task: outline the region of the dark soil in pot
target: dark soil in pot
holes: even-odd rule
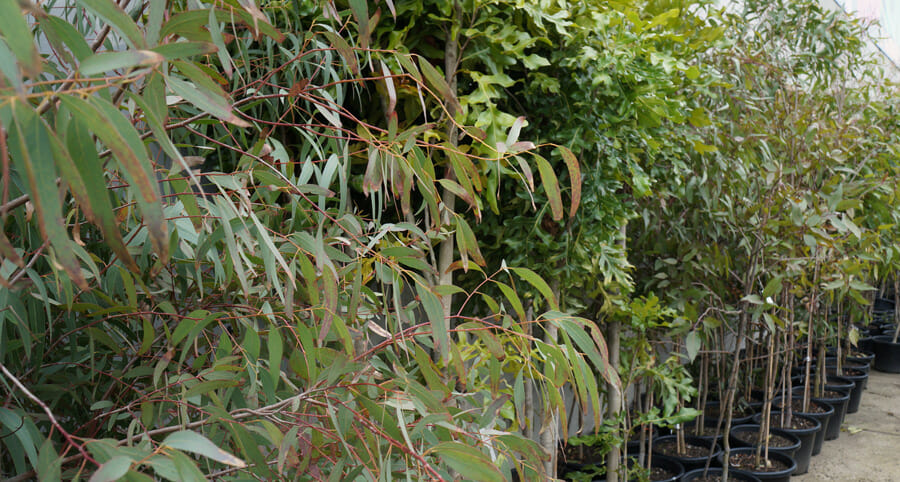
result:
[[[874,368],[879,371],[890,373],[900,373],[900,343],[892,343],[892,335],[881,335],[873,338],[873,350],[875,354]]]
[[[866,363],[871,366],[874,360],[875,356],[873,350],[865,350],[859,346],[859,350],[854,350],[847,356],[846,360],[850,362],[861,363]]]
[[[713,443],[712,440],[689,436],[685,436],[685,450],[682,454],[678,452],[677,443],[677,435],[670,435],[668,436],[659,437],[653,441],[653,449],[654,457],[658,454],[673,458],[682,464],[686,470],[704,467],[710,459],[715,463],[721,450],[718,445]]]
[[[782,412],[772,411],[770,419],[771,426],[776,427],[795,436],[801,440],[801,447],[794,453],[793,457],[796,464],[796,469],[795,474],[802,474],[808,471],[814,445],[816,433],[822,430],[822,425],[818,420],[801,415],[795,414],[791,417],[790,426],[781,425],[784,418]]]
[[[705,419],[703,427],[698,429],[696,425],[696,420],[685,424],[685,434],[688,436],[695,437],[711,441],[715,440],[715,442],[721,444],[723,438],[720,430],[724,430],[724,420],[721,424],[721,427],[717,427],[718,420],[714,418]]]
[[[799,438],[792,434],[776,428],[769,431],[769,451],[781,453],[790,457],[794,457],[795,452],[801,447],[801,442]],[[746,424],[733,427],[731,431],[730,441],[733,447],[755,447],[760,445],[760,425],[756,424]]]
[[[833,440],[838,438],[840,434],[840,430],[850,397],[849,392],[830,389],[826,389],[822,397],[811,397],[813,401],[826,403],[832,406],[835,411],[828,421],[825,430],[825,441]],[[803,395],[803,386],[795,387],[795,395]]]
[[[681,482],[722,482],[722,468],[710,468],[706,471],[701,468],[686,472],[682,477]],[[729,481],[742,482],[758,482],[761,480],[752,474],[732,468],[729,472]]]
[[[824,402],[811,401],[807,412],[803,412],[803,397],[794,395],[791,406],[792,413],[809,417],[818,420],[824,428],[816,433],[811,454],[814,456],[820,454],[825,437],[825,433],[830,419],[836,412],[832,406]],[[773,407],[781,411],[785,408],[780,397],[775,399]]]
[[[844,368],[840,378],[854,382],[855,386],[850,390],[850,399],[848,403],[847,413],[856,413],[859,409],[860,404],[865,384],[868,378],[868,374],[857,369],[851,368]],[[836,370],[836,367],[829,367],[829,382],[826,387],[830,385],[832,378],[831,374]]]
[[[731,450],[728,460],[729,465],[734,468],[751,473],[762,481],[779,482],[789,482],[792,473],[796,468],[796,463],[789,457],[776,453],[770,453],[768,459],[764,461],[762,465],[756,465],[756,448],[736,448]]]
[[[744,424],[750,422],[752,416],[756,413],[753,407],[745,403],[738,403],[736,399],[732,419],[732,425]],[[705,415],[711,419],[717,419],[720,415],[720,401],[711,401],[706,404],[704,411]]]
[[[651,467],[649,477],[649,481],[654,482],[679,482],[685,471],[683,466],[677,460],[661,455],[653,455],[651,461]],[[635,463],[635,459],[629,459],[629,466]]]

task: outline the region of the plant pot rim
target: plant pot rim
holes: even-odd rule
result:
[[[682,477],[682,481],[692,481],[691,476],[695,477],[702,475],[706,471],[708,475],[717,475],[722,473],[723,469],[720,467],[709,467],[708,469],[700,468],[687,471]],[[747,482],[756,482],[761,480],[753,474],[740,469],[732,468],[729,471],[729,477],[735,476],[735,480]]]
[[[771,435],[778,435],[792,442],[791,445],[782,447],[770,446],[770,450],[777,450],[786,451],[795,450],[800,447],[802,440],[790,431],[779,428],[770,427],[769,431]],[[760,426],[759,424],[743,424],[732,427],[732,432],[740,428],[744,428],[753,429],[759,432]]]
[[[796,462],[792,457],[776,452],[769,452],[769,459],[777,459],[789,466],[788,468],[783,471],[761,472],[743,469],[737,469],[754,474],[759,473],[764,474],[767,476],[793,473],[797,466]],[[742,448],[731,448],[728,456],[737,453],[746,453],[755,452],[756,448],[750,447],[746,447]],[[725,460],[726,453],[723,451],[720,461],[724,464],[730,462]]]

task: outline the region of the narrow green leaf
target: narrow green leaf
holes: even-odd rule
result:
[[[158,65],[166,59],[163,56],[155,52],[147,50],[126,50],[128,51],[108,52],[104,52],[93,55],[83,60],[79,66],[79,71],[82,75],[89,76],[106,73],[122,69],[127,69],[135,67],[153,67]]]
[[[325,31],[321,33],[326,37],[332,48],[334,48],[343,57],[351,71],[355,74],[359,74],[359,64],[354,51],[346,41],[336,33],[329,31]]]
[[[113,482],[119,480],[131,469],[132,459],[126,456],[115,456],[101,465],[97,471],[90,477],[89,482]]]
[[[249,127],[250,124],[236,116],[232,111],[232,104],[224,97],[208,90],[200,90],[196,86],[173,77],[167,77],[167,83],[172,91],[198,108],[222,120],[240,127]]]
[[[523,305],[517,293],[512,288],[505,284],[495,280],[494,281],[511,305],[516,314],[522,322],[527,322]]]
[[[442,357],[446,357],[448,353],[450,340],[449,337],[449,322],[444,317],[443,308],[440,299],[424,283],[416,282],[416,290],[419,298],[429,320],[432,328],[432,335],[434,339],[435,347]]]
[[[209,19],[208,28],[212,41],[216,48],[216,52],[223,69],[228,78],[231,78],[233,74],[233,61],[225,44],[221,26],[219,22],[215,19],[214,9],[209,9]]]
[[[187,58],[199,55],[206,55],[214,53],[219,49],[214,44],[206,42],[197,42],[186,41],[182,42],[172,42],[155,47],[149,50],[160,55],[169,61]]]
[[[199,468],[194,460],[183,453],[177,451],[173,451],[168,454],[173,463],[178,475],[177,479],[181,482],[206,482],[207,479]]]
[[[39,452],[39,463],[37,467],[38,478],[42,482],[55,482],[61,480],[61,459],[54,448],[52,440],[49,438],[43,442]]]
[[[23,79],[21,73],[15,54],[11,51],[2,37],[0,37],[0,71],[7,80],[11,86],[20,91],[21,91]]]
[[[118,32],[122,34],[126,42],[132,49],[146,49],[147,47],[145,40],[140,30],[133,20],[112,0],[78,0],[78,2],[107,23],[112,25]]]
[[[31,30],[18,2],[14,0],[0,0],[0,16],[3,20],[0,24],[0,32],[21,66],[26,76],[31,77],[37,77],[42,71],[41,57],[34,42]]]
[[[46,35],[55,37],[60,41],[67,46],[69,50],[79,62],[94,54],[83,36],[69,23],[60,17],[54,16],[46,16],[37,20],[44,31]]]
[[[571,203],[569,211],[569,216],[574,217],[580,205],[582,194],[582,175],[578,161],[572,152],[564,146],[560,146],[559,149],[568,169],[571,187]]]
[[[349,0],[351,10],[357,25],[360,45],[364,49],[369,49],[369,41],[371,34],[371,28],[369,24],[369,19],[366,0]]]
[[[515,273],[538,290],[544,297],[552,310],[559,310],[559,303],[555,295],[548,284],[535,272],[527,268],[507,268],[511,271]]]
[[[145,35],[148,45],[155,45],[159,43],[160,37],[160,31],[162,27],[162,23],[166,12],[166,0],[149,0],[149,13],[146,25]]]
[[[459,184],[453,180],[447,179],[439,179],[438,183],[450,192],[465,202],[474,209],[477,209],[477,205],[474,197]]]
[[[43,121],[31,107],[17,102],[13,106],[13,120],[9,133],[9,151],[15,165],[25,180],[41,234],[51,242],[57,262],[81,289],[89,289],[81,271],[81,266],[72,247],[73,242],[66,231],[56,183],[57,174],[54,165],[50,135]]]
[[[156,335],[153,325],[149,318],[145,317],[142,317],[142,344],[138,352],[138,355],[141,355],[145,353],[151,348]]]
[[[700,336],[697,331],[692,331],[685,337],[685,346],[688,358],[690,362],[693,362],[699,352],[702,344]]]
[[[180,450],[198,454],[230,466],[242,468],[246,467],[246,463],[240,459],[216,446],[215,444],[201,434],[187,430],[183,430],[171,434],[162,441],[162,445]]]
[[[237,386],[241,383],[237,380],[226,380],[209,380],[201,382],[193,386],[184,392],[182,396],[183,399],[188,399],[197,395],[203,395],[218,389]]]
[[[31,422],[29,419],[24,418],[17,413],[4,407],[0,407],[0,427],[3,427],[3,432],[4,437],[8,437],[12,435],[20,442],[21,446],[32,465],[37,465],[39,462],[38,448],[36,442],[32,437],[32,432],[24,427]],[[9,447],[10,443],[4,442],[5,447]],[[17,430],[11,430],[17,427],[22,427]]]
[[[281,365],[283,357],[283,341],[279,331],[278,327],[273,325],[268,332],[267,341],[269,368],[269,374],[275,389],[277,389],[279,383],[281,372]]]
[[[111,151],[122,168],[122,173],[136,193],[135,197],[143,215],[154,250],[164,263],[168,257],[168,242],[167,227],[163,213],[158,186],[143,143],[132,125],[109,102],[96,97],[91,98],[91,102],[69,95],[58,96],[63,104],[98,137]]]
[[[500,482],[505,479],[497,466],[483,453],[476,448],[457,442],[441,442],[430,449],[439,455],[451,468],[459,473],[462,478],[482,482]]]
[[[106,243],[126,266],[135,273],[140,271],[128,250],[122,237],[120,224],[115,215],[107,186],[102,162],[98,155],[93,137],[85,124],[79,118],[71,117],[65,130],[65,139],[68,155],[64,157],[60,156],[57,164],[61,169],[61,173],[68,179],[74,179],[75,175],[62,168],[64,162],[72,162],[84,184],[87,199],[81,199],[73,187],[73,193],[90,221],[100,228]]]
[[[422,57],[418,57],[418,64],[427,82],[433,88],[440,99],[448,105],[450,112],[454,115],[462,111],[455,92],[451,89],[443,75],[431,65],[430,61]]]
[[[534,155],[536,160],[544,189],[549,201],[554,220],[560,221],[563,216],[563,205],[558,180],[553,170],[548,161],[539,155]]]

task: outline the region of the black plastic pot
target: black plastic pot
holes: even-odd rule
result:
[[[651,466],[665,469],[666,470],[675,474],[674,476],[663,479],[651,479],[651,482],[679,482],[685,471],[684,466],[676,460],[670,457],[653,454],[651,461]],[[635,463],[635,459],[628,459],[629,466]]]
[[[682,477],[681,482],[692,482],[697,479],[705,476],[710,477],[721,476],[723,469],[716,467],[711,467],[706,471],[702,468],[692,470],[685,473]],[[738,482],[760,482],[760,479],[754,475],[750,473],[735,469],[731,469],[729,472],[729,479]]]
[[[653,442],[653,457],[662,456],[674,459],[681,463],[685,470],[691,470],[697,468],[701,468],[707,465],[707,461],[711,459],[713,467],[717,462],[718,455],[722,452],[719,446],[709,439],[700,437],[685,436],[685,443],[704,448],[706,455],[698,457],[691,457],[675,455],[668,453],[660,453],[657,448],[661,443],[672,442],[677,439],[677,435],[666,435],[668,436],[657,437]]]
[[[850,393],[850,399],[848,403],[847,413],[856,413],[859,409],[864,388],[868,378],[868,373],[862,372],[855,368],[848,368],[838,377],[851,381],[855,384]],[[830,385],[834,379],[833,375],[836,371],[836,367],[828,367],[828,382],[826,386]]]
[[[875,357],[874,353],[870,350],[865,350],[860,347],[859,352],[861,352],[860,356],[847,356],[846,360],[850,362],[861,363],[865,363],[871,366],[873,362]]]
[[[815,438],[811,455],[818,455],[821,451],[823,443],[825,439],[825,433],[830,419],[835,413],[834,407],[827,403],[823,402],[811,401],[810,403],[821,407],[822,412],[803,412],[795,411],[792,413],[816,419],[821,423],[822,429],[817,432]],[[773,403],[773,407],[783,411],[784,407],[781,402],[781,397],[777,397]],[[802,401],[802,396],[795,395],[793,399]]]
[[[894,300],[889,299],[885,298],[876,298],[873,307],[873,311],[878,312],[887,312],[891,311],[895,309],[895,304]]]
[[[784,446],[777,446],[769,445],[769,452],[781,453],[790,457],[794,458],[795,454],[801,447],[802,442],[797,436],[780,429],[774,428],[769,431],[770,435],[776,435],[788,440],[791,444]],[[740,434],[749,432],[752,433],[758,433],[760,429],[760,425],[755,423],[735,426],[731,430],[729,439],[732,447],[754,447],[757,445],[749,443],[741,438]],[[759,418],[759,414],[753,418]]]
[[[892,343],[893,335],[881,335],[873,338],[873,351],[875,355],[875,363],[874,368],[879,371],[891,373],[900,373],[900,343]]]
[[[842,395],[837,397],[830,396],[820,397],[813,397],[812,401],[827,403],[833,407],[835,411],[828,421],[825,431],[825,441],[837,439],[840,434],[840,430],[850,397],[849,392],[834,389],[833,391],[842,393]],[[803,386],[794,387],[795,395],[803,395]]]
[[[755,412],[751,405],[747,409],[748,413],[740,414],[736,411],[732,416],[732,425],[736,425],[748,423],[751,421]],[[710,401],[706,403],[705,413],[706,411],[706,417],[712,420],[716,420],[719,416],[720,401]],[[734,404],[738,404],[736,400]]]
[[[860,350],[872,352],[874,351],[874,337],[880,334],[880,328],[877,332],[874,330],[870,330],[869,336],[861,337],[858,341],[857,345]]]
[[[780,471],[766,472],[753,470],[739,469],[750,473],[762,481],[775,482],[789,482],[791,475],[796,468],[796,464],[793,459],[782,454],[774,453],[769,453],[769,460],[776,460],[788,466],[788,468]],[[732,448],[729,455],[742,454],[755,454],[756,448]],[[724,463],[724,452],[719,461]]]
[[[797,466],[794,475],[805,474],[808,470],[812,455],[816,433],[822,430],[822,424],[816,419],[793,413],[793,417],[803,419],[812,424],[809,428],[778,427],[784,432],[789,433],[797,437],[801,442],[800,448],[794,453],[793,458]],[[780,418],[781,412],[772,410],[771,415],[773,423]],[[761,419],[761,414],[753,419],[756,420]]]
[[[720,432],[717,436],[711,435],[696,435],[694,428],[696,423],[696,419],[692,421],[685,423],[685,434],[694,437],[710,441],[711,442],[715,441],[717,443],[721,446],[723,440],[723,436]],[[704,417],[704,428],[714,430],[717,428],[718,420],[714,417]],[[724,421],[722,421],[719,431],[724,430]]]

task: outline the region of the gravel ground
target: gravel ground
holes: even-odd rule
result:
[[[891,482],[900,481],[900,374],[888,374],[871,370],[867,388],[863,395],[859,412],[846,415],[839,439],[826,441],[820,454],[813,457],[808,473],[791,478],[792,482],[844,481],[855,482]]]

